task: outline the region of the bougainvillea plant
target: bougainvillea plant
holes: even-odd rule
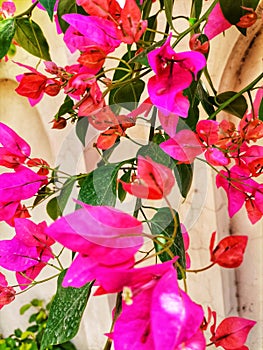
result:
[[[0,268],[14,272],[18,285],[9,285],[4,274],[0,273],[0,308],[10,303],[21,293],[42,282],[38,277],[43,269],[54,268],[56,272],[51,278],[58,278],[57,292],[51,306],[48,323],[42,337],[41,350],[55,344],[64,343],[76,335],[91,290],[95,296],[116,293],[116,306],[112,313],[112,325],[105,337],[105,350],[109,350],[113,343],[115,349],[157,350],[203,349],[213,344],[226,350],[247,350],[245,343],[249,332],[256,322],[236,316],[226,318],[216,327],[216,312],[197,304],[187,292],[187,274],[200,272],[217,264],[223,268],[235,268],[241,265],[249,237],[245,235],[224,237],[215,245],[216,233],[212,233],[209,247],[211,264],[198,270],[191,269],[191,258],[187,252],[190,242],[188,233],[169,199],[175,187],[179,188],[182,198],[186,198],[191,186],[194,161],[203,161],[216,172],[216,186],[223,188],[227,195],[229,217],[235,215],[244,205],[252,225],[260,220],[263,214],[263,185],[258,180],[263,168],[263,147],[256,142],[263,137],[262,73],[239,92],[228,91],[218,94],[213,85],[207,66],[210,42],[229,28],[235,26],[245,37],[247,28],[262,20],[256,13],[259,0],[211,1],[204,4],[202,0],[192,0],[191,12],[183,16],[187,28],[182,33],[175,29],[178,18],[172,0],[36,0],[22,13],[17,13],[15,5],[12,1],[3,1],[0,10],[0,59],[7,60],[18,50],[24,50],[42,60],[35,68],[14,60],[12,64],[20,66],[25,72],[18,76],[16,92],[28,99],[31,106],[35,106],[44,96],[64,95],[64,101],[51,122],[54,129],[65,129],[69,121],[76,127],[76,135],[85,147],[85,136],[91,128],[97,135],[93,146],[99,153],[100,159],[91,172],[71,175],[39,158],[31,158],[31,146],[6,124],[0,122],[0,166],[9,168],[0,175],[0,218],[15,230],[11,239],[0,240]],[[65,46],[76,62],[64,67],[57,65],[55,57],[51,59],[47,40],[41,28],[31,17],[36,8],[46,11],[51,21],[55,21],[58,35],[63,36]],[[31,212],[39,204],[44,205],[53,222],[32,222]],[[116,161],[116,156],[125,143],[138,146],[136,154]],[[146,140],[135,139],[136,126],[147,125],[148,134]],[[223,109],[239,118],[237,123],[216,118]],[[60,257],[64,250],[72,250],[72,261],[66,266],[62,265]],[[189,41],[189,51],[180,52],[177,46],[181,40]],[[75,200],[75,211],[65,213],[67,202]],[[63,248],[59,253],[53,248],[55,243]],[[79,190],[74,199],[71,194],[74,187]],[[61,321],[65,314],[68,321]]]

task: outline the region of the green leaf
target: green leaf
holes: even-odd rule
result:
[[[33,305],[31,304],[26,304],[21,307],[19,313],[20,311],[20,315],[22,315]]]
[[[12,18],[11,18],[4,20],[0,21],[0,59],[1,59],[7,54],[11,44],[13,38],[15,33],[15,20]]]
[[[174,168],[174,172],[177,183],[178,186],[182,196],[185,198],[186,198],[189,191],[190,190],[193,178],[193,165],[189,164],[176,164],[176,167]]]
[[[120,181],[118,184],[118,197],[121,202],[123,202],[125,200],[127,193],[123,188],[122,184]],[[128,171],[121,176],[120,180],[122,180],[124,182],[129,182],[130,180],[131,174],[131,170]]]
[[[77,13],[77,8],[76,1],[74,0],[59,0],[57,12],[58,20],[60,27],[64,34],[65,32],[69,26],[69,24],[61,18],[64,14]]]
[[[224,112],[225,111],[238,117],[241,118],[243,117],[248,107],[246,100],[244,96],[240,96],[224,108]],[[236,95],[236,92],[232,91],[227,91],[216,96],[215,99],[216,104],[220,106],[222,104],[235,95]]]
[[[57,119],[61,116],[66,114],[69,113],[69,114],[74,113],[73,109],[74,103],[72,99],[68,96],[67,95],[63,103],[60,107],[58,111],[55,116],[55,119]]]
[[[39,2],[46,10],[52,22],[53,18],[54,6],[55,6],[56,0],[39,0]]]
[[[202,106],[207,114],[208,115],[214,114],[215,110],[211,101],[210,100],[210,96],[205,86],[201,80],[198,83],[196,92],[197,94],[198,100],[201,102]]]
[[[58,197],[54,197],[47,203],[46,210],[49,216],[54,220],[56,220],[59,216],[63,215],[62,214],[58,201]]]
[[[156,48],[161,46],[165,43],[166,39],[167,38],[165,38],[161,40],[144,49],[144,51],[137,55],[133,57],[129,60],[129,64],[136,62],[145,62],[142,64],[144,64],[149,67],[149,65],[147,57],[148,53],[152,51]],[[147,64],[144,63],[147,62]]]
[[[66,271],[65,269],[59,276],[57,290],[56,294],[51,306],[46,328],[43,335],[40,350],[45,350],[49,345],[61,344],[66,342],[74,337],[78,331],[81,319],[90,295],[93,282],[91,282],[80,288],[72,288],[74,287],[63,288],[61,284],[65,275]]]
[[[153,235],[157,236],[163,236],[164,238],[158,237],[159,244],[155,243],[156,252],[159,252],[163,250],[166,243],[165,237],[170,238],[174,237],[174,232],[176,231],[175,237],[169,249],[173,257],[174,256],[179,256],[178,262],[183,269],[185,269],[185,263],[186,265],[185,256],[185,252],[183,239],[181,230],[179,217],[178,213],[174,210],[173,211],[174,219],[171,212],[167,206],[163,208],[159,208],[158,210],[151,220],[151,231]],[[163,262],[171,260],[172,258],[168,252],[164,251],[158,255],[161,261]],[[182,273],[179,267],[177,267],[178,280],[183,278]]]
[[[89,122],[87,117],[80,117],[82,118],[78,118],[76,125],[76,134],[79,139],[84,147],[85,147],[85,141],[87,130],[88,130]]]
[[[173,6],[173,0],[164,0],[164,8],[167,21],[171,28],[174,29],[172,18]]]
[[[113,94],[112,101],[115,104],[124,104],[127,109],[132,110],[136,107],[138,103],[145,86],[145,84],[143,80],[138,79],[123,86],[118,88]],[[131,103],[130,107],[129,103]],[[127,105],[125,104],[128,103]]]
[[[121,163],[119,164],[108,164],[97,168],[89,174],[81,184],[81,188],[79,194],[79,199],[85,203],[93,205],[108,205],[114,207],[116,202],[117,182],[117,176]]]
[[[194,19],[199,19],[202,9],[203,4],[203,0],[193,0],[192,2],[191,17],[196,18]]]
[[[71,193],[73,189],[75,183],[78,179],[79,178],[73,176],[69,178],[68,178],[63,185],[63,188],[62,188],[58,197],[56,197],[60,212],[63,213]]]
[[[22,48],[23,48],[27,51],[33,55],[47,61],[52,61],[49,52],[49,47],[45,37],[41,29],[37,23],[28,18],[17,18],[16,21],[16,29],[14,38]]]
[[[262,98],[259,108],[259,116],[258,114],[259,119],[263,121],[263,98]]]
[[[158,163],[162,164],[168,167],[173,168],[174,164],[174,161],[155,143],[151,142],[147,145],[143,146],[139,149],[137,153],[137,158],[139,154],[140,155],[144,157],[148,156],[149,157],[154,161]]]

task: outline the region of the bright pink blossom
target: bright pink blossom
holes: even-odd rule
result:
[[[194,132],[188,129],[184,129],[176,133],[174,137],[160,144],[162,150],[173,158],[177,160],[181,163],[185,163],[188,164],[193,162],[196,156],[200,155],[203,151],[202,144],[199,140]]]
[[[10,168],[14,168],[23,163],[30,154],[31,152],[30,146],[26,142],[26,141],[19,136],[16,132],[6,125],[0,122],[0,143],[3,147],[0,147],[0,165]]]
[[[225,237],[214,247],[216,232],[213,232],[211,237],[209,249],[210,251],[210,260],[214,263],[226,268],[235,268],[241,265],[248,240],[248,236],[242,236],[238,235],[234,236],[229,236]]]
[[[156,75],[150,78],[148,84],[148,90],[152,103],[159,108],[164,115],[177,114],[182,117],[188,117],[189,101],[182,93],[183,90],[189,87],[193,79],[193,74],[196,78],[197,73],[207,64],[204,55],[198,52],[192,52],[194,51],[177,53],[173,50],[170,44],[171,37],[170,35],[163,46],[150,52],[148,55],[148,59],[151,67]]]
[[[118,350],[125,348],[140,350],[151,350],[158,349],[175,350],[183,349],[186,344],[191,348],[189,344],[198,342],[200,350],[205,349],[205,340],[203,335],[199,334],[200,338],[197,341],[197,333],[201,333],[199,329],[203,319],[203,312],[201,307],[193,302],[178,286],[176,272],[171,264],[165,263],[166,270],[162,267],[163,271],[159,271],[160,266],[156,265],[136,270],[144,271],[143,279],[139,272],[137,279],[134,271],[134,281],[126,284],[126,290],[130,291],[130,295],[125,296],[125,289],[122,296],[124,300],[121,314],[118,318],[115,325],[113,336],[115,349]]]
[[[228,200],[228,208],[229,216],[232,217],[235,213],[239,211],[245,202],[246,198],[247,198],[247,194],[252,193],[257,189],[258,185],[255,181],[250,178],[250,171],[244,168],[238,166],[234,166],[227,172],[222,170],[217,174],[216,179],[216,183],[217,187],[223,187],[227,194]]]
[[[209,39],[210,40],[219,34],[226,30],[232,26],[232,24],[226,20],[222,12],[219,2],[215,5],[215,6],[212,11],[208,17],[208,20],[204,30],[204,33]]]
[[[16,7],[14,2],[12,1],[4,1],[3,0],[2,5],[0,9],[0,14],[3,14],[5,18],[8,17],[13,16],[16,11]]]
[[[85,275],[90,276],[89,271],[94,265],[116,268],[133,266],[134,262],[134,255],[143,243],[142,232],[142,223],[135,218],[114,208],[103,206],[92,206],[81,203],[82,208],[57,220],[46,229],[46,233],[69,249],[80,253],[73,262],[66,276],[65,283],[79,287],[87,282]]]
[[[77,50],[84,51],[90,47],[95,45],[103,50],[107,54],[113,51],[120,45],[120,41],[117,37],[117,31],[116,27],[114,23],[106,19],[95,16],[86,16],[79,14],[68,14],[63,16],[63,19],[71,25],[67,30],[64,36],[64,40],[67,46],[71,52],[75,52]]]
[[[126,183],[121,181],[123,189],[131,194],[140,198],[156,199],[160,199],[168,195],[173,187],[175,182],[172,170],[161,164],[154,162],[151,158],[147,157],[138,156],[138,162],[137,175],[135,179],[132,183]]]
[[[193,79],[193,74],[195,78],[198,72],[207,64],[205,58],[200,52],[186,52],[176,53],[170,45],[171,37],[170,35],[163,46],[152,51],[148,55],[149,63],[156,75],[150,78],[148,84],[148,91],[152,103],[160,109],[164,115],[169,115],[170,113],[177,114],[182,117],[188,117],[189,101],[182,93],[183,90],[189,87]]]
[[[0,309],[2,309],[4,305],[6,305],[10,303],[15,299],[15,295],[16,293],[13,287],[8,286],[8,284],[4,275],[0,272]]]
[[[46,181],[46,176],[41,176],[37,174],[24,166],[20,166],[15,169],[15,173],[5,173],[0,175],[0,194],[1,202],[7,203],[14,202],[30,198],[37,193],[39,189]]]

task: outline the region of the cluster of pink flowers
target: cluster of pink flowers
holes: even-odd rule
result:
[[[228,210],[231,218],[245,204],[250,221],[254,224],[263,216],[263,186],[255,180],[261,174],[263,166],[263,147],[255,144],[263,135],[263,121],[258,117],[263,95],[263,88],[258,88],[251,112],[247,111],[237,126],[225,119],[219,122],[214,119],[196,120],[196,126],[193,131],[182,122],[189,116],[191,104],[189,91],[194,84],[198,84],[202,72],[206,67],[210,40],[231,26],[218,3],[211,12],[204,28],[204,34],[196,33],[190,39],[191,51],[176,52],[171,43],[173,35],[165,33],[165,39],[151,51],[147,45],[142,44],[148,23],[136,0],[126,0],[122,8],[117,0],[76,0],[76,4],[82,7],[83,13],[69,13],[61,17],[69,25],[64,35],[64,42],[71,53],[79,52],[76,63],[62,68],[52,61],[45,62],[45,75],[32,67],[16,62],[19,66],[27,69],[26,73],[17,76],[18,86],[15,92],[28,98],[31,106],[35,106],[45,94],[56,97],[62,90],[67,97],[65,101],[70,101],[73,121],[84,117],[88,118],[89,124],[100,132],[94,145],[103,152],[116,145],[121,137],[128,137],[126,130],[136,125],[138,116],[147,118],[151,111],[156,111],[161,125],[155,129],[150,141],[157,135],[161,141],[155,143],[159,151],[172,158],[170,167],[159,163],[148,156],[139,155],[127,165],[125,178],[116,176],[116,188],[141,199],[164,200],[173,211],[167,198],[175,184],[174,167],[183,164],[191,164],[200,156],[217,172],[216,185],[224,189],[228,198]],[[50,259],[58,259],[51,247],[56,241],[76,254],[65,275],[61,286],[80,288],[92,281],[96,289],[94,295],[117,293],[122,296],[121,310],[113,310],[113,331],[106,335],[112,339],[116,350],[129,349],[144,350],[163,349],[168,350],[205,349],[208,326],[210,325],[209,339],[216,347],[220,346],[227,350],[246,350],[245,342],[249,332],[256,322],[239,317],[227,317],[216,327],[216,312],[208,309],[207,320],[202,306],[194,302],[178,284],[177,268],[182,267],[184,283],[186,272],[198,272],[216,265],[226,268],[236,268],[242,263],[248,239],[245,235],[223,237],[215,246],[216,232],[212,233],[209,248],[210,266],[196,270],[190,270],[191,260],[188,251],[190,243],[186,227],[177,220],[182,238],[184,266],[180,266],[179,262],[182,257],[179,253],[173,253],[168,244],[163,244],[163,251],[169,250],[169,260],[144,267],[136,267],[142,261],[137,259],[146,237],[155,243],[175,239],[176,229],[172,237],[144,234],[143,222],[137,218],[105,204],[96,206],[77,201],[78,208],[73,213],[63,216],[61,212],[50,226],[45,221],[38,223],[29,220],[30,214],[23,201],[31,199],[45,187],[55,183],[49,175],[49,165],[44,159],[30,158],[31,150],[29,144],[5,124],[0,123],[0,165],[10,170],[0,175],[0,220],[14,227],[15,234],[12,239],[0,241],[0,267],[14,272],[20,289],[25,290],[34,284],[42,269],[51,264]],[[122,43],[130,45],[136,43],[137,52],[133,53],[133,60],[146,50],[144,73],[154,72],[147,82],[148,98],[130,113],[118,115],[107,103],[105,95],[114,88],[114,82],[106,76],[105,62]],[[0,308],[14,300],[16,292],[14,286],[9,286],[4,275],[0,274]],[[244,8],[247,12],[236,25],[241,28],[246,28],[255,23],[256,15],[254,9]],[[138,78],[139,70],[132,71],[130,63],[122,59],[120,63],[127,62],[127,80],[129,84]],[[15,10],[12,2],[3,2],[1,16],[13,15]],[[61,129],[66,126],[66,119],[59,115],[54,121],[53,128]],[[58,0],[53,11],[58,11]],[[200,41],[201,35],[205,37],[206,41]],[[163,254],[156,249],[156,256]],[[102,83],[106,88],[104,92],[101,88]]]

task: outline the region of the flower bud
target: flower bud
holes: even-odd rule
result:
[[[67,124],[67,120],[66,119],[62,117],[58,117],[58,119],[54,119],[53,122],[52,130],[53,129],[61,129],[65,128]]]
[[[203,54],[207,54],[209,50],[209,41],[206,35],[202,34],[198,33],[200,34],[195,34],[191,37],[189,42],[189,46],[192,51],[197,51]]]

